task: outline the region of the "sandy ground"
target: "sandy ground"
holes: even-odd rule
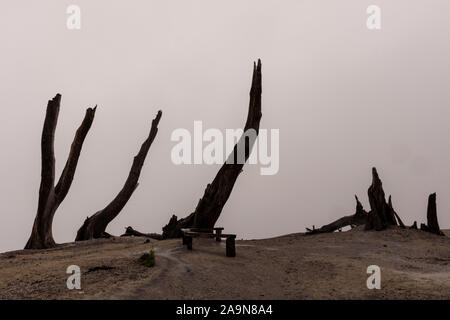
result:
[[[0,255],[0,299],[7,299],[450,299],[450,239],[414,230],[391,229],[381,232],[353,230],[348,232],[307,236],[295,234],[269,239],[236,241],[237,257],[231,258],[225,257],[225,244],[206,239],[194,239],[194,250],[190,252],[182,246],[180,240],[152,241],[146,244],[144,238],[120,238],[65,244],[55,249],[39,251],[27,250],[4,253]],[[82,290],[68,290],[66,286],[66,268],[73,264],[80,266]],[[381,268],[381,290],[370,290],[366,288],[367,267],[374,264]],[[155,247],[156,265],[152,268],[141,266],[137,261],[142,254],[149,251],[151,245]],[[107,270],[88,271],[89,269],[103,266],[112,267]]]

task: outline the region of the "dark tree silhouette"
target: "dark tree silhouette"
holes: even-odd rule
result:
[[[207,185],[206,189],[194,212],[187,217],[179,220],[174,214],[167,225],[163,229],[163,238],[169,238],[180,237],[181,233],[180,229],[194,227],[196,228],[209,229],[213,228],[221,213],[231,193],[235,183],[239,175],[242,171],[243,167],[249,156],[256,138],[259,132],[260,120],[262,116],[261,109],[262,80],[261,69],[261,60],[254,64],[247,120],[243,130],[244,134],[235,146],[232,152],[217,174],[212,183]],[[244,150],[244,159],[241,158]]]
[[[158,240],[163,240],[163,238],[161,234],[153,233],[142,233],[134,229],[130,226],[129,225],[126,229],[125,233],[120,236],[122,237],[126,237],[130,236],[143,237],[150,238]]]
[[[89,240],[95,238],[110,237],[105,231],[109,223],[119,214],[130,198],[137,187],[140,174],[150,147],[158,132],[158,125],[162,115],[162,111],[158,111],[156,116],[152,123],[149,135],[142,145],[139,152],[135,157],[127,179],[122,189],[112,201],[107,206],[90,217],[87,217],[83,224],[78,231],[75,241]]]
[[[55,167],[54,144],[55,131],[60,109],[61,95],[57,94],[53,99],[48,102],[41,140],[42,167],[41,172],[41,180],[39,194],[38,208],[31,235],[24,249],[38,249],[51,248],[56,246],[52,233],[52,224],[55,213],[57,209],[66,196],[73,180],[83,143],[94,119],[96,108],[88,108],[83,121],[77,131],[73,141],[67,161],[58,182],[55,187]]]
[[[427,214],[427,224],[421,224],[421,230],[433,233],[439,235],[444,235],[442,231],[440,229],[437,217],[436,197],[436,193],[431,193],[433,194],[430,194],[428,199]]]
[[[387,203],[381,181],[378,175],[376,168],[372,168],[372,183],[368,190],[368,194],[371,210],[369,213],[365,212],[361,204],[355,195],[357,201],[356,214],[343,217],[333,222],[318,229],[311,229],[307,228],[307,235],[312,234],[333,232],[345,226],[365,225],[365,230],[383,230],[391,226],[398,226],[405,229],[405,225],[393,207],[391,195]],[[429,196],[427,214],[427,224],[421,224],[421,230],[440,235],[444,235],[439,227],[437,216],[436,203],[436,194],[434,193]],[[416,222],[408,229],[417,229],[417,222]]]
[[[368,194],[371,211],[368,216],[368,220],[365,226],[365,229],[368,230],[374,229],[379,231],[384,229],[391,225],[397,225],[393,208],[386,202],[385,195],[382,185],[382,183],[378,175],[376,168],[372,168],[372,184],[368,190]]]

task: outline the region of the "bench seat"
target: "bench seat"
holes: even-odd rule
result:
[[[183,245],[187,245],[188,250],[192,250],[192,238],[215,238],[219,242],[222,238],[226,238],[226,257],[235,257],[235,242],[236,234],[223,234],[222,232],[225,228],[217,228],[210,229],[192,228],[185,228],[181,229],[183,235],[182,237],[183,241]]]

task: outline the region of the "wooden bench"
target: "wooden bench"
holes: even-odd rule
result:
[[[190,228],[188,229],[181,229],[183,235],[182,238],[182,243],[187,246],[188,250],[192,250],[192,242],[194,237],[203,238],[215,238],[216,242],[220,242],[222,238],[226,238],[226,257],[235,257],[236,253],[235,252],[235,242],[236,234],[223,234],[222,232],[225,228],[202,229],[198,228]]]

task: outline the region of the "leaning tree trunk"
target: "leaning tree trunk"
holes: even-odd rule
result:
[[[427,225],[423,224],[421,224],[421,230],[433,233],[439,235],[444,235],[442,231],[440,229],[437,217],[436,197],[436,193],[431,193],[433,194],[430,194],[428,199],[427,214]]]
[[[158,131],[158,125],[163,112],[158,111],[156,118],[152,121],[152,125],[148,137],[142,145],[139,152],[135,157],[127,179],[122,189],[114,199],[104,209],[99,211],[90,217],[87,217],[83,224],[78,231],[75,241],[79,241],[108,236],[105,231],[109,223],[119,214],[130,198],[137,187],[140,174],[150,147]]]
[[[163,229],[163,237],[168,238],[181,237],[180,229],[189,227],[202,228],[213,228],[221,213],[223,208],[229,197],[236,181],[243,168],[244,164],[248,159],[254,143],[259,132],[260,120],[262,116],[261,111],[261,96],[262,90],[261,61],[258,59],[258,65],[254,64],[252,83],[250,94],[250,99],[247,120],[244,129],[244,133],[238,142],[234,147],[233,151],[229,156],[225,164],[221,167],[212,183],[207,185],[206,189],[194,212],[184,219],[177,220],[175,215],[171,218],[169,222]]]
[[[31,235],[24,249],[41,249],[54,247],[56,244],[53,238],[52,231],[52,224],[54,215],[57,209],[66,196],[73,180],[83,143],[94,119],[96,107],[87,109],[84,120],[76,132],[67,161],[58,182],[56,186],[54,185],[55,179],[54,137],[60,108],[61,95],[57,94],[53,99],[48,102],[41,141],[42,164],[41,175],[41,181],[39,195],[38,208]]]
[[[307,234],[309,235],[321,233],[328,233],[333,232],[347,226],[355,227],[356,226],[363,225],[367,223],[368,213],[364,209],[357,196],[355,194],[356,204],[356,210],[355,214],[343,217],[329,224],[325,225],[318,229],[311,229],[307,228]]]
[[[376,231],[386,229],[389,225],[397,225],[394,212],[391,206],[386,202],[385,195],[382,185],[382,183],[378,175],[376,168],[372,168],[372,184],[368,190],[368,194],[371,211],[368,216],[368,220],[365,227],[366,230],[370,230],[375,229]]]

